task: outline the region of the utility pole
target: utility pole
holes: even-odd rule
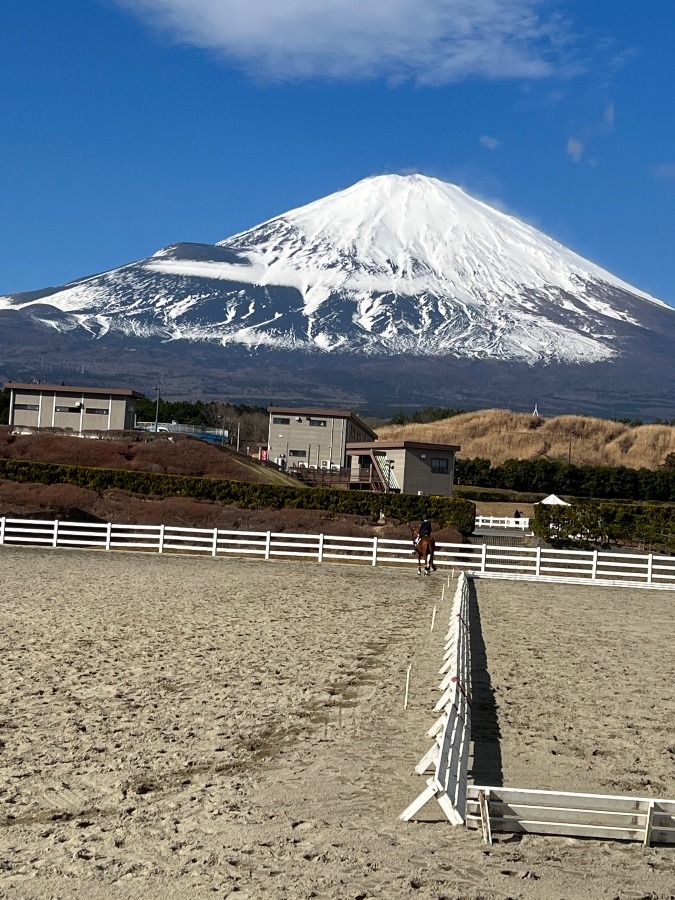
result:
[[[155,416],[154,427],[154,432],[157,433],[158,431],[159,410],[160,400],[160,384],[156,388],[157,393],[156,404]]]
[[[236,448],[237,452],[239,452],[240,446],[240,424],[241,424],[240,420],[238,420],[237,425],[237,437]]]

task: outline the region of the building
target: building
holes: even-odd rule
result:
[[[144,398],[142,394],[129,389],[113,388],[100,388],[40,383],[22,383],[8,382],[3,387],[10,392],[9,425],[15,428],[60,428],[79,432],[93,430],[126,430],[135,428],[136,399]]]
[[[452,496],[456,453],[461,448],[452,445],[407,441],[390,442],[378,441],[376,433],[351,412],[331,409],[280,407],[269,406],[268,458],[295,475],[307,484],[340,487],[344,489],[444,496]]]
[[[453,491],[455,455],[461,447],[455,445],[437,444],[413,441],[349,442],[346,447],[349,469],[350,489],[374,490],[450,497]]]
[[[347,466],[346,447],[348,442],[373,441],[376,437],[376,433],[351,412],[333,409],[280,407],[269,406],[268,458],[285,468],[343,469]]]

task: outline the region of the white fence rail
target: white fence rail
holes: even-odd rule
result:
[[[469,586],[467,578],[461,572],[453,603],[442,666],[439,674],[444,675],[438,689],[443,692],[433,711],[442,713],[426,735],[434,738],[434,743],[414,770],[421,775],[433,768],[433,774],[426,782],[426,787],[401,815],[401,820],[408,821],[422,809],[431,799],[436,798],[449,821],[455,825],[464,824],[467,792],[467,773],[471,726],[471,677],[469,627]]]
[[[471,828],[482,828],[486,841],[491,841],[492,832],[531,833],[617,840],[636,841],[646,846],[653,844],[675,844],[675,801],[621,796],[531,790],[471,785],[468,789],[466,825]]]
[[[526,532],[529,531],[530,519],[521,517],[505,517],[483,516],[475,516],[475,528],[489,528],[515,530]]]
[[[340,561],[381,565],[416,565],[410,541],[380,538],[178,527],[174,526],[72,522],[1,517],[0,522],[0,545],[33,545],[55,547],[142,550],[161,553],[176,552],[217,556],[252,556],[266,559],[283,557],[311,559],[318,562]],[[440,569],[462,571],[474,577],[502,578],[573,583],[594,583],[603,585],[657,588],[675,590],[675,556],[521,547],[506,547],[438,542],[434,561]]]

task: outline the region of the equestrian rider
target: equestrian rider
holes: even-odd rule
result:
[[[415,546],[417,546],[420,540],[425,537],[430,537],[432,532],[432,526],[431,521],[429,515],[424,514],[422,520],[415,543]]]

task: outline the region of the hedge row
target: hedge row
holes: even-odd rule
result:
[[[566,507],[536,505],[531,527],[535,534],[548,541],[562,545],[589,545],[625,542],[642,542],[675,548],[675,507],[650,505],[585,502]]]
[[[100,492],[113,488],[161,498],[177,496],[237,505],[243,508],[274,508],[317,509],[377,518],[380,512],[407,521],[419,520],[424,513],[429,513],[439,527],[455,526],[464,536],[472,533],[475,521],[475,506],[470,501],[450,498],[396,494],[375,494],[363,491],[342,491],[323,488],[302,488],[123,470],[90,468],[33,462],[11,459],[0,459],[0,478],[20,482],[50,484],[66,483]]]
[[[508,460],[500,466],[492,467],[489,460],[480,458],[456,460],[456,478],[458,483],[483,488],[497,488],[523,492],[564,494],[579,497],[592,497],[600,499],[619,499],[651,501],[675,501],[675,470],[667,469],[651,470],[644,468],[578,466],[543,459],[529,460]]]

